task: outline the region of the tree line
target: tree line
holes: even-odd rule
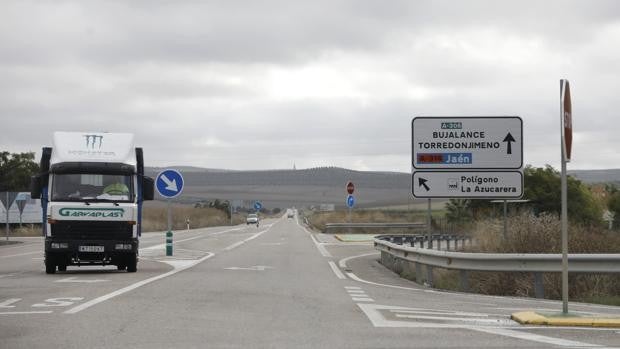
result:
[[[603,223],[604,210],[608,210],[615,218],[616,227],[620,221],[620,191],[614,184],[596,185],[588,185],[569,175],[567,181],[568,205],[568,216],[572,222],[583,225],[595,225]],[[516,204],[522,209],[530,210],[535,214],[548,213],[560,215],[561,207],[561,179],[559,171],[548,165],[544,167],[535,167],[527,165],[524,171],[524,193],[523,198],[529,202]],[[463,224],[480,218],[499,208],[499,205],[492,203],[488,200],[451,199],[446,205],[446,217],[450,223]]]

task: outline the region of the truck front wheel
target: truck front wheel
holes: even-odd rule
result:
[[[46,274],[54,274],[56,271],[56,266],[54,262],[51,259],[47,258],[46,257],[45,262]]]
[[[127,265],[127,272],[136,272],[137,270],[137,255],[133,255],[133,256],[129,258]]]

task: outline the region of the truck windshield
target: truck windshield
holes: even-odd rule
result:
[[[115,202],[132,202],[134,197],[134,193],[131,176],[127,175],[81,174],[54,174],[52,182],[51,201],[83,201],[104,202],[108,201]]]

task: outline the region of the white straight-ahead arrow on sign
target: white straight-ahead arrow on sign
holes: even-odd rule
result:
[[[175,179],[171,180],[169,179],[164,175],[162,175],[161,178],[167,186],[166,187],[167,190],[169,190],[177,192],[178,190],[177,184]]]

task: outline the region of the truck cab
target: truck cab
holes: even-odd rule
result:
[[[137,271],[139,240],[141,233],[143,200],[153,200],[154,188],[153,179],[144,175],[143,149],[134,147],[134,135],[124,133],[78,132],[54,132],[52,148],[43,148],[40,168],[42,172],[31,180],[31,197],[40,198],[43,211],[43,234],[45,238],[45,267],[48,274],[66,270],[69,265],[116,265],[118,270]]]

